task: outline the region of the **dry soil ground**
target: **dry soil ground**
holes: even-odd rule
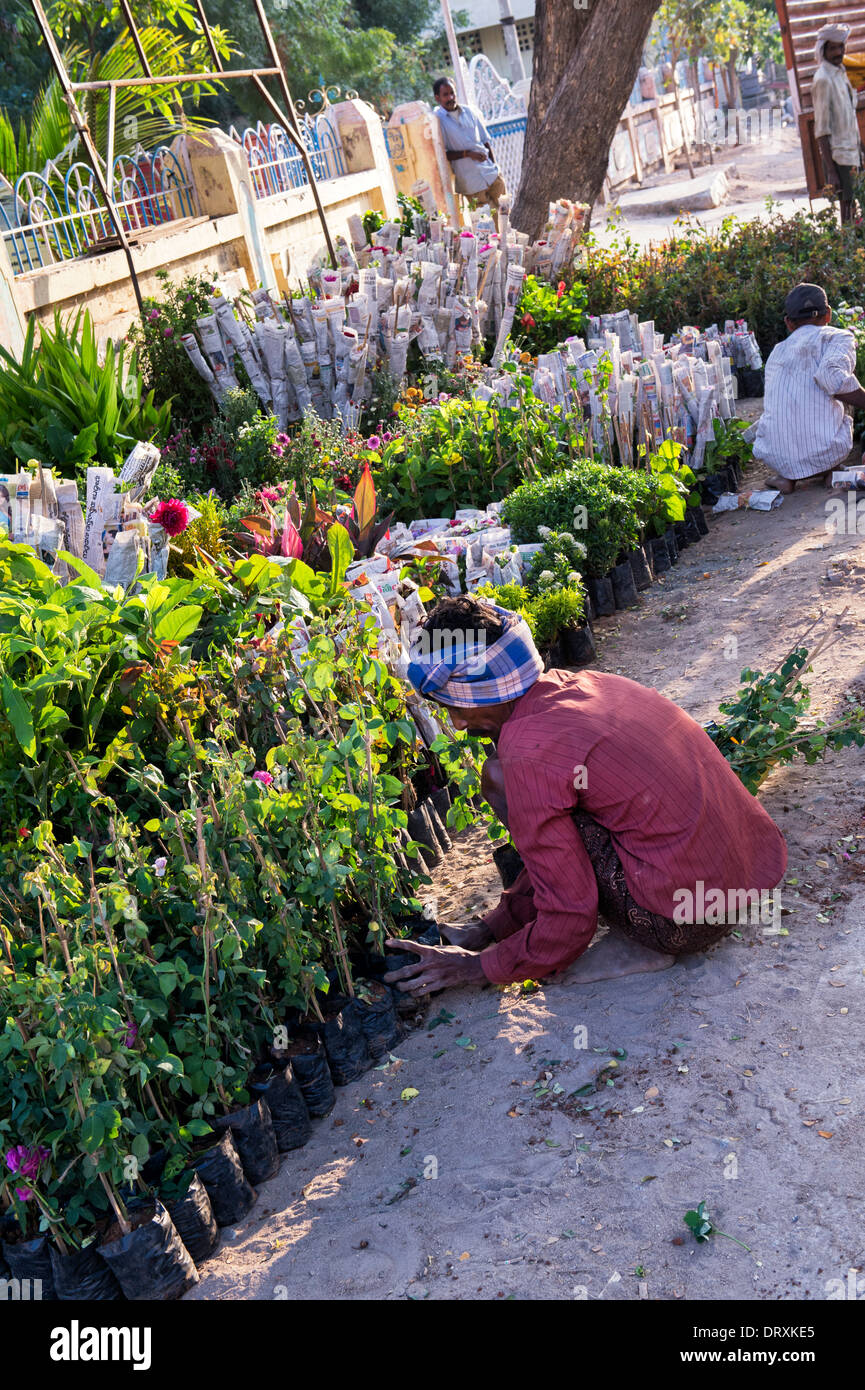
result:
[[[760,798],[788,837],[789,865],[782,887],[786,936],[766,935],[758,924],[664,973],[576,988],[566,977],[531,994],[493,988],[447,991],[434,999],[425,1025],[405,1038],[391,1063],[338,1092],[336,1109],[261,1191],[250,1220],[225,1236],[193,1299],[470,1299],[826,1299],[850,1269],[865,1267],[861,1046],[865,1013],[865,821],[865,758],[852,748],[812,767],[795,765],[768,778]],[[841,639],[808,676],[815,714],[824,717],[865,693],[862,579],[865,563],[863,537],[826,534],[825,493],[809,487],[769,514],[745,511],[712,518],[711,533],[642,598],[639,608],[600,623],[599,666],[656,687],[701,720],[711,717],[746,665],[766,669],[781,659],[812,614],[841,620]],[[465,920],[496,900],[500,886],[483,836],[471,831],[447,858],[434,886],[441,917]],[[698,1246],[683,1224],[683,1214],[704,1198],[716,1225],[751,1249],[718,1236]],[[587,1029],[587,1048],[574,1048],[578,1027]],[[589,1083],[599,1086],[589,1096],[567,1097]],[[618,1066],[597,1077],[618,1048]]]

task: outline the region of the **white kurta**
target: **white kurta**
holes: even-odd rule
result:
[[[766,364],[764,413],[758,423],[753,456],[773,467],[780,476],[792,480],[809,477],[839,465],[848,455],[853,443],[853,421],[842,403],[833,399],[834,394],[852,391],[860,386],[855,374],[856,348],[851,332],[830,327],[800,326],[773,349]]]
[[[856,110],[857,97],[844,68],[837,68],[823,60],[816,71],[812,86],[812,99],[814,111],[814,129],[815,139],[828,134],[832,157],[837,165],[859,167],[860,141]]]

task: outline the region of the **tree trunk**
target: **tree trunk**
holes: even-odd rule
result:
[[[533,72],[521,180],[512,216],[512,224],[535,240],[546,225],[549,203],[562,196],[593,205],[601,191],[607,167],[610,146],[640,65],[645,39],[660,0],[605,0],[580,9],[562,0],[536,0]]]

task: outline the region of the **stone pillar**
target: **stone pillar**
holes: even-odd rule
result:
[[[6,245],[6,240],[0,237],[0,345],[17,358],[20,358],[24,345],[25,327],[24,319],[19,310],[15,291],[14,276]]]
[[[459,200],[454,191],[452,174],[445,155],[443,141],[438,121],[428,103],[417,101],[398,105],[386,125],[388,147],[397,191],[411,195],[413,183],[424,179],[430,184],[437,206],[455,223],[460,221]]]
[[[277,282],[264,228],[258,214],[253,178],[244,148],[221,130],[211,129],[189,136],[180,136],[177,140],[185,142],[185,155],[197,193],[201,214],[214,218],[238,215],[241,220],[245,253],[244,268],[252,287],[263,286],[273,291],[277,290]]]
[[[332,107],[329,113],[337,127],[342,146],[346,172],[353,173],[377,169],[381,179],[380,185],[384,204],[383,212],[389,220],[398,216],[397,191],[381,121],[373,108],[363,100],[355,99],[341,102]]]

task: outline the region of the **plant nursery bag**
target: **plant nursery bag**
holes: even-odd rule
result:
[[[278,1148],[269,1109],[265,1100],[260,1098],[252,1103],[226,1116],[213,1117],[212,1124],[215,1131],[220,1132],[227,1128],[231,1130],[245,1176],[254,1187],[274,1176],[279,1167]]]
[[[41,1301],[57,1301],[58,1297],[54,1283],[48,1237],[43,1235],[31,1240],[18,1240],[11,1242],[4,1238],[2,1245],[3,1253],[13,1278],[21,1280],[41,1280]]]
[[[190,1159],[190,1166],[195,1169],[207,1191],[217,1224],[221,1226],[235,1224],[245,1217],[255,1202],[256,1194],[245,1177],[231,1131],[227,1130],[221,1137],[218,1143]]]
[[[292,1050],[291,1061],[292,1069],[311,1117],[323,1117],[333,1109],[336,1100],[333,1080],[325,1051],[320,1039],[316,1037],[294,1045],[299,1051]]]
[[[279,1152],[286,1152],[303,1146],[310,1137],[312,1129],[308,1108],[301,1089],[293,1074],[291,1063],[280,1063],[278,1067],[267,1065],[257,1068],[250,1083],[251,1092],[265,1100],[269,1109]]]
[[[100,1252],[115,1274],[126,1298],[132,1301],[166,1301],[178,1298],[196,1284],[199,1278],[192,1259],[162,1202],[157,1197],[153,1203],[130,1214],[132,1230],[100,1245]]]
[[[73,1249],[64,1254],[54,1247],[50,1248],[50,1257],[57,1298],[62,1301],[104,1301],[119,1300],[125,1297],[114,1274],[102,1257],[95,1242],[80,1249]]]
[[[197,1266],[213,1254],[219,1242],[219,1231],[209,1196],[198,1173],[193,1171],[186,1192],[178,1198],[168,1203],[169,1214],[185,1246]]]

